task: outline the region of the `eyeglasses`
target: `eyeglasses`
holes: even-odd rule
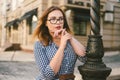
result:
[[[59,22],[60,23],[62,24],[64,22],[64,18],[63,17],[59,17],[59,19],[55,19],[57,18],[55,17],[52,18],[47,20],[52,24],[56,24],[58,20]]]

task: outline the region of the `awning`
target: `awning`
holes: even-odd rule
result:
[[[34,16],[32,15],[37,15],[37,9],[38,8],[34,9],[25,13],[20,19],[21,21],[28,18]]]
[[[13,20],[9,22],[6,23],[5,27],[8,27],[13,26],[19,23],[21,21],[18,19],[14,19],[16,20]]]

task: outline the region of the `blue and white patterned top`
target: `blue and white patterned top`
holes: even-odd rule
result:
[[[58,49],[58,46],[53,42],[49,43],[49,45],[44,47],[40,41],[36,41],[35,43],[34,50],[35,60],[38,66],[40,72],[39,75],[36,80],[59,80],[55,78],[55,75],[49,64],[51,60],[56,53]],[[77,56],[74,51],[70,43],[71,42],[68,42],[64,51],[64,56],[61,67],[58,73],[58,75],[62,74],[66,74],[73,73],[76,60],[77,60]]]

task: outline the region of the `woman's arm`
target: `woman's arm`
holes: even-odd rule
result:
[[[55,55],[50,62],[50,65],[53,70],[56,75],[59,70],[62,63],[62,62],[64,55],[64,48],[60,47],[59,48],[56,53]]]
[[[75,52],[78,56],[85,56],[85,47],[77,40],[73,37],[70,39],[70,42]]]
[[[55,55],[50,62],[50,65],[51,67],[55,73],[56,75],[59,70],[62,63],[62,62],[64,55],[64,50],[66,46],[68,40],[71,39],[71,36],[67,34],[65,34],[65,29],[63,29],[61,35],[60,45],[58,50],[57,51]]]
[[[45,49],[41,42],[37,41],[38,42],[35,42],[34,48],[34,52],[35,60],[40,72],[44,77],[42,78],[45,78],[46,80],[49,79],[47,80],[52,79],[54,79],[52,78],[56,75],[55,74],[50,65],[49,66],[49,61],[47,57]]]

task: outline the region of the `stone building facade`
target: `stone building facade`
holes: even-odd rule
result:
[[[87,44],[87,39],[91,32],[90,17],[90,0],[6,0],[8,1],[4,0],[0,3],[1,9],[0,18],[3,20],[0,20],[0,32],[2,32],[2,34],[0,34],[0,46],[6,45],[6,43],[19,44],[21,45],[22,49],[33,49],[33,43],[31,40],[32,33],[37,24],[37,21],[41,15],[44,10],[53,5],[58,6],[62,9],[63,9],[65,13],[70,27],[74,32],[74,36],[79,40],[86,46]],[[101,8],[100,12],[101,16],[100,20],[101,26],[101,32],[100,32],[103,37],[104,47],[110,49],[120,49],[120,26],[120,7],[119,5],[120,3],[118,3],[114,0],[101,0]]]

